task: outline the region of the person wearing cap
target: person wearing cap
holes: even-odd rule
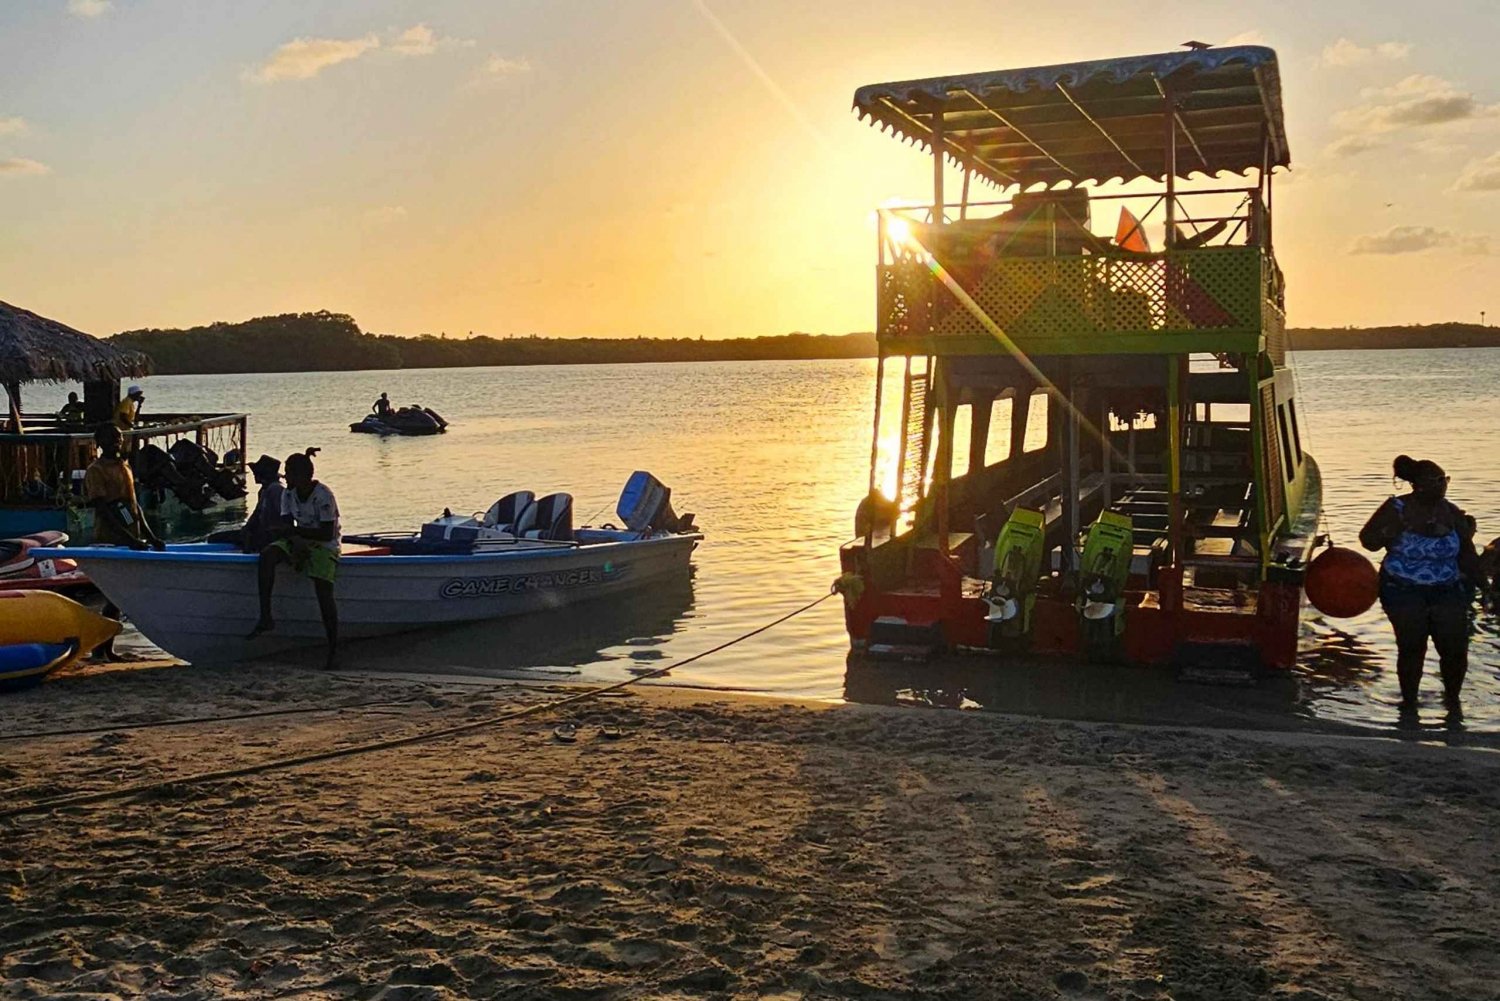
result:
[[[144,400],[144,391],[139,385],[132,384],[128,388],[127,395],[116,406],[114,413],[114,422],[121,430],[127,430],[135,426],[139,419],[140,408]]]
[[[205,541],[238,545],[246,553],[258,553],[278,538],[285,521],[282,515],[282,498],[284,491],[280,476],[281,461],[263,453],[249,468],[255,481],[259,486],[255,507],[242,528],[214,533]]]
[[[272,613],[272,598],[277,568],[284,563],[312,582],[327,640],[326,668],[334,666],[337,643],[338,616],[333,590],[340,554],[341,532],[337,502],[331,490],[314,478],[314,462],[307,452],[290,454],[285,463],[286,487],[282,495],[281,513],[283,518],[277,538],[261,550],[258,571],[259,618],[247,638],[252,639],[275,628]]]

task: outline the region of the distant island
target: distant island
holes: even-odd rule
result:
[[[147,329],[122,332],[108,339],[118,346],[144,351],[152,358],[159,374],[199,374],[610,363],[799,360],[873,357],[876,352],[873,333],[822,335],[802,333],[736,339],[674,338],[563,338],[528,336],[449,338],[445,336],[402,336],[364,332],[350,315],[324,311],[262,317],[235,323],[222,322],[188,329]],[[1460,323],[1366,328],[1307,328],[1288,331],[1294,350],[1500,347],[1500,328]]]

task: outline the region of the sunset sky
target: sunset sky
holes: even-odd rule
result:
[[[1471,319],[1500,305],[1500,80],[1493,1],[1093,2],[1035,5],[959,0],[928,6],[882,0],[429,0],[19,0],[0,6],[0,297],[98,334],[324,308],[352,313],[367,330],[392,333],[727,336],[873,328],[871,208],[893,197],[923,198],[931,181],[927,157],[860,123],[849,109],[853,90],[864,83],[1173,49],[1186,39],[1267,44],[1279,50],[1293,167],[1277,190],[1277,236],[1293,324],[1320,326]]]

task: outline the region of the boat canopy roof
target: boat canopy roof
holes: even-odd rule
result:
[[[1176,103],[1176,175],[1184,177],[1289,165],[1276,53],[1266,46],[1231,46],[867,85],[856,90],[853,107],[862,118],[932,150],[935,123],[940,127],[942,150],[950,159],[1004,189],[1164,177],[1169,163],[1164,119],[1169,95]]]

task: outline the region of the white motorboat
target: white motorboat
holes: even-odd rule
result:
[[[486,514],[464,519],[448,515],[424,526],[420,532],[343,536],[346,547],[335,587],[342,640],[546,611],[588,600],[616,599],[645,583],[689,575],[690,555],[702,538],[689,515],[679,518],[670,510],[670,492],[646,473],[636,473],[627,486],[618,509],[625,528],[571,528],[571,498],[560,493],[535,501],[525,492],[502,499]],[[170,654],[195,663],[236,661],[321,642],[324,634],[311,582],[284,568],[279,573],[272,606],[276,629],[253,640],[245,639],[258,617],[257,556],[223,544],[184,544],[158,552],[108,546],[88,546],[41,553],[75,559],[142,634]]]

